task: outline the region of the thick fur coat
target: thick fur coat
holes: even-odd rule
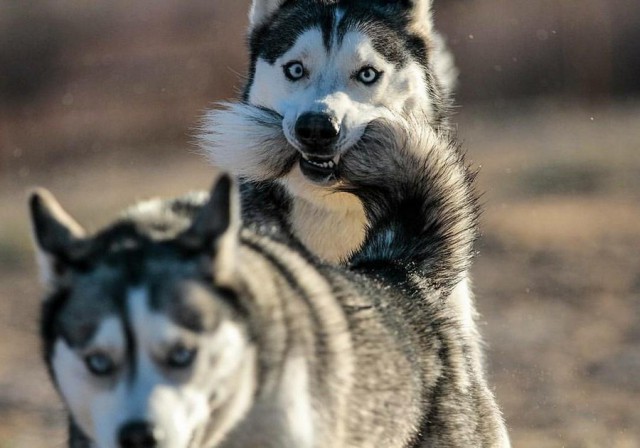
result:
[[[344,156],[341,189],[358,193],[370,222],[363,246],[344,268],[323,263],[296,240],[285,223],[287,192],[276,184],[247,197],[269,200],[262,212],[252,207],[242,226],[239,220],[239,198],[229,178],[223,177],[209,195],[199,194],[173,200],[141,203],[98,234],[89,235],[45,193],[35,194],[30,202],[35,234],[49,292],[42,308],[45,358],[76,427],[74,446],[131,446],[131,430],[144,423],[147,437],[154,437],[158,446],[180,448],[261,446],[274,448],[325,447],[509,447],[503,422],[476,357],[475,344],[454,306],[446,299],[468,267],[476,234],[476,205],[471,186],[472,176],[466,169],[456,145],[431,132],[404,135],[391,124],[377,123],[357,149]]]

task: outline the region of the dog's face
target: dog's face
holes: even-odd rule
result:
[[[201,431],[215,423],[214,416],[223,419],[229,408],[237,405],[237,390],[251,386],[244,362],[247,342],[242,329],[227,317],[223,307],[215,308],[220,301],[205,285],[193,280],[170,280],[171,285],[153,284],[119,290],[110,297],[108,284],[100,284],[96,272],[77,282],[91,284],[88,288],[73,288],[56,321],[63,335],[55,340],[51,357],[52,368],[60,391],[78,426],[101,448],[142,446],[187,447],[209,435]]]
[[[351,1],[326,2],[307,0],[280,2],[272,0],[255,0],[251,16],[251,68],[245,98],[248,103],[274,111],[282,117],[282,131],[288,142],[300,155],[299,167],[304,177],[318,184],[329,184],[333,181],[340,157],[360,140],[368,125],[374,120],[417,112],[436,122],[442,99],[430,65],[431,18],[428,1]]]
[[[155,242],[126,226],[111,229],[95,237],[85,237],[47,194],[39,194],[32,199],[32,213],[36,239],[51,293],[44,304],[43,329],[47,361],[59,391],[77,426],[99,448],[155,447],[180,448],[207,446],[223,437],[251,405],[255,385],[253,351],[232,292],[214,285],[211,237],[201,238],[197,235],[209,231],[211,227],[195,225],[175,241]],[[209,249],[193,250],[200,243]]]

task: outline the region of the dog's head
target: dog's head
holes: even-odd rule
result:
[[[297,163],[289,163],[289,169],[299,167],[304,178],[321,185],[331,184],[335,179],[335,172],[341,156],[361,139],[369,124],[376,119],[416,113],[426,117],[428,124],[436,127],[445,123],[449,99],[451,64],[438,35],[432,30],[431,0],[345,0],[330,2],[314,0],[254,0],[250,15],[250,71],[244,97],[245,103],[270,111],[280,117],[280,129],[290,150],[294,150],[298,156]],[[254,133],[245,130],[242,136],[235,133],[232,126],[225,129],[217,121],[224,121],[223,125],[233,124],[218,118],[214,113],[205,130],[229,135],[224,139],[229,146],[218,151],[237,151]],[[232,163],[228,163],[233,156],[217,155],[212,148],[213,161],[227,170],[257,178],[248,168],[256,165],[248,151],[244,160],[237,156]]]
[[[56,385],[74,421],[94,446],[102,448],[170,447],[183,448],[213,444],[227,433],[250,407],[254,392],[254,349],[249,339],[237,296],[227,286],[238,229],[237,198],[229,178],[224,177],[203,204],[178,204],[164,207],[160,201],[148,203],[139,212],[150,216],[151,227],[143,231],[144,219],[138,222],[123,220],[91,237],[63,210],[48,192],[35,192],[30,201],[33,228],[43,276],[49,291],[43,306],[42,327],[46,359]],[[193,220],[185,218],[188,209],[197,214]]]

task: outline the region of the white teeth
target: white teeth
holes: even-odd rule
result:
[[[335,167],[336,165],[337,164],[333,161],[323,162],[312,161],[305,157],[305,159],[309,164],[322,168],[329,168],[331,169]]]
[[[314,157],[309,155],[301,151],[300,152],[302,158],[309,164],[320,168],[327,169],[333,169],[339,164],[340,158],[340,154],[336,155],[333,159],[329,160],[323,160],[315,158],[311,158]]]

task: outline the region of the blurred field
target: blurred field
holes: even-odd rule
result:
[[[489,366],[498,397],[510,427],[515,447],[640,447],[640,377],[637,373],[640,366],[640,154],[640,132],[632,128],[640,119],[640,109],[629,106],[591,114],[583,110],[556,112],[545,107],[542,112],[501,119],[475,119],[463,130],[470,155],[483,166],[480,182],[486,203],[480,252],[474,271],[478,305],[487,324],[482,328],[489,348]]]
[[[479,182],[484,208],[479,255],[473,271],[491,381],[510,428],[514,447],[640,448],[640,255],[640,100],[632,96],[640,90],[640,5],[632,0],[593,0],[557,2],[518,0],[437,0],[436,11],[462,71],[457,122],[471,165],[481,167]],[[122,207],[141,199],[208,187],[213,173],[189,143],[201,112],[214,101],[234,96],[245,61],[243,42],[247,0],[180,0],[85,2],[79,0],[0,2],[0,448],[64,447],[64,418],[40,360],[37,317],[40,293],[30,246],[25,193],[34,184],[49,187],[86,227],[96,229]]]

